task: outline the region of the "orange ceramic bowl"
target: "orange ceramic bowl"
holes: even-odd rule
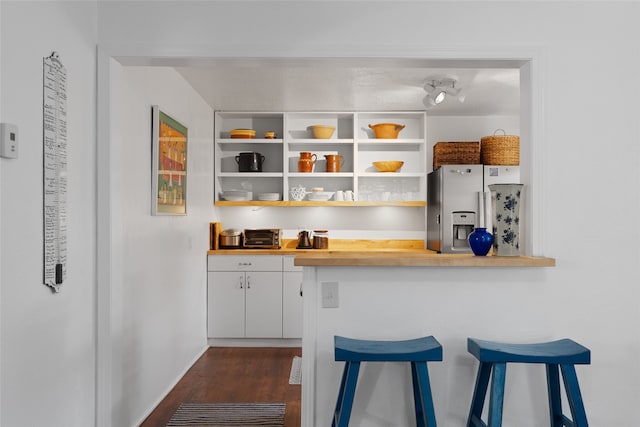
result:
[[[376,139],[397,139],[400,131],[404,129],[405,125],[390,123],[381,123],[376,125],[369,124],[369,126],[374,132]]]

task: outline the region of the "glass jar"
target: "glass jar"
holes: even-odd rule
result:
[[[314,230],[313,235],[313,249],[328,249],[329,245],[329,235],[328,230]]]

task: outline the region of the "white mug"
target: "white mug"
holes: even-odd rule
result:
[[[335,200],[338,201],[344,201],[344,196],[345,196],[343,191],[339,190],[340,191],[336,191],[335,196]]]
[[[354,199],[353,191],[350,190],[346,190],[348,191],[345,191],[345,200],[349,201],[353,201]]]

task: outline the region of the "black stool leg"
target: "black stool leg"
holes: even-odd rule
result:
[[[563,375],[564,384],[573,420],[573,427],[588,427],[587,419],[575,369],[574,365],[560,365]]]
[[[472,399],[470,412],[467,423],[467,427],[486,426],[481,420],[482,413],[484,405],[492,367],[491,363],[480,362],[478,370],[474,392]]]
[[[353,404],[358,375],[360,366],[360,362],[346,362],[345,364],[335,411],[332,423],[332,427],[348,427],[350,416]]]
[[[427,362],[411,362],[412,380],[413,386],[416,421],[417,427],[436,427],[435,413],[429,379]]]
[[[562,409],[560,388],[558,364],[546,364],[547,380],[549,405],[550,417],[550,427],[563,427],[564,423]]]

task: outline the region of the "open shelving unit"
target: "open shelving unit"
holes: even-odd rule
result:
[[[217,111],[215,115],[215,130],[214,203],[218,206],[426,206],[426,115],[424,111],[382,112],[235,112]],[[302,185],[309,191],[313,188],[320,187],[331,192],[351,190],[354,195],[354,201],[294,201],[290,199],[289,189]],[[236,157],[240,152],[256,152],[265,157],[261,172],[238,172]],[[396,139],[376,139],[373,131],[368,125],[378,123],[399,123],[405,126]],[[384,173],[374,170],[373,161],[400,160],[405,163],[399,172]],[[312,172],[299,172],[297,167],[300,151],[316,154],[317,159]],[[223,190],[245,190],[253,192],[253,200],[241,201],[227,201],[220,198]],[[340,172],[326,172],[325,155],[340,155],[344,161]],[[313,138],[312,125],[327,125],[336,127],[330,139]],[[255,129],[256,139],[237,139],[228,137],[232,129]],[[258,195],[265,192],[282,194],[281,201],[259,201]],[[276,139],[263,139],[264,132],[276,132]]]

